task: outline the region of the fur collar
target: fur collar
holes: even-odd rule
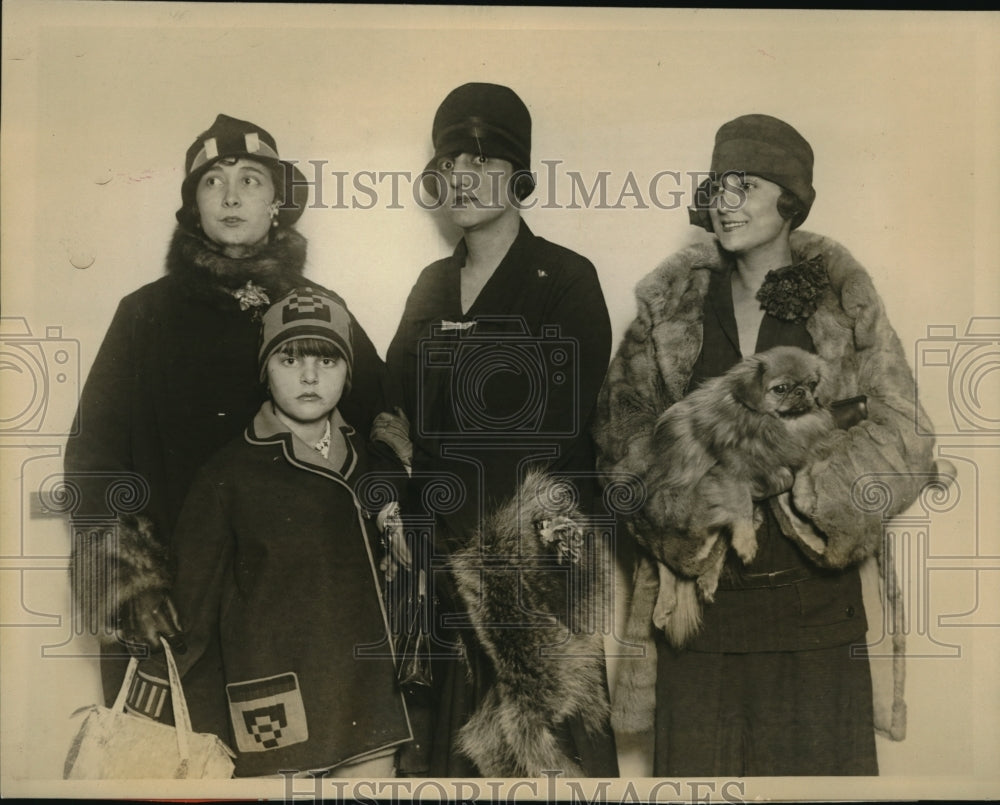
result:
[[[275,231],[268,242],[251,255],[241,258],[232,258],[223,254],[217,245],[201,236],[178,227],[174,232],[167,255],[166,266],[168,275],[177,278],[186,291],[195,296],[225,301],[233,298],[231,292],[251,282],[262,287],[273,301],[289,290],[307,281],[302,275],[305,263],[307,240],[294,229],[284,228]]]
[[[708,290],[711,273],[730,270],[731,259],[713,238],[697,243],[669,257],[637,285],[636,294],[640,306],[646,308],[650,317],[658,367],[672,404],[682,397],[701,349],[704,300]],[[843,360],[853,353],[855,338],[859,339],[858,347],[869,345],[874,339],[873,329],[881,303],[865,270],[845,248],[829,238],[799,230],[790,235],[793,259],[796,264],[821,258],[830,281],[806,325],[821,357],[848,372],[839,374],[846,388],[834,390],[836,397],[849,397],[853,368]]]

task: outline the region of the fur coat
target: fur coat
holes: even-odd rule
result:
[[[602,581],[609,571],[597,544],[588,538],[586,521],[574,503],[572,494],[551,476],[533,470],[525,479],[517,496],[500,506],[485,521],[474,542],[451,556],[452,568],[476,635],[494,665],[496,679],[477,709],[459,733],[459,745],[485,777],[540,777],[548,770],[561,770],[568,777],[584,776],[582,768],[561,749],[556,730],[570,718],[581,717],[584,728],[595,735],[607,729],[610,709],[605,681],[603,636],[595,610],[603,601]]]
[[[122,298],[83,387],[74,432],[67,444],[65,462],[67,481],[79,499],[73,512],[74,538],[71,571],[77,611],[86,618],[88,629],[109,645],[116,642],[115,624],[120,611],[143,592],[168,589],[172,572],[170,551],[171,533],[191,482],[203,461],[241,432],[265,398],[257,360],[260,326],[254,308],[244,309],[232,292],[251,282],[263,289],[272,302],[289,289],[309,282],[303,275],[307,242],[295,229],[278,229],[256,254],[238,259],[228,257],[200,235],[177,228],[166,256],[166,275]],[[355,358],[354,386],[340,407],[346,420],[366,435],[373,416],[382,409],[382,363],[364,330],[352,319]],[[126,664],[115,661],[117,671],[105,674],[105,693],[112,701]]]
[[[897,740],[904,736],[902,613],[890,558],[883,550],[883,520],[906,510],[926,483],[936,479],[932,439],[918,434],[930,432],[925,413],[916,401],[913,377],[901,345],[868,274],[842,246],[827,238],[798,230],[790,236],[795,264],[821,255],[830,283],[805,325],[819,354],[832,368],[831,400],[867,395],[869,418],[849,429],[834,431],[817,446],[812,462],[797,474],[790,494],[797,516],[785,505],[775,511],[784,531],[819,565],[837,569],[861,563],[863,589],[876,593],[875,601],[866,595],[866,610],[878,613],[878,594],[889,589],[895,658],[892,663],[872,663],[876,728]],[[594,430],[600,474],[629,474],[648,502],[656,491],[647,488],[649,468],[657,461],[650,439],[660,413],[683,397],[702,346],[704,302],[711,274],[729,267],[714,239],[698,243],[671,256],[637,285],[638,315],[629,328],[609,370],[599,400]],[[647,506],[626,524],[640,545],[627,630],[627,639],[645,646],[644,660],[624,661],[616,691],[613,723],[620,732],[637,732],[652,727],[655,704],[656,652],[654,644],[654,616],[661,627],[676,605],[679,580],[671,569],[656,561],[674,554],[670,529],[663,514]],[[877,506],[866,505],[866,481],[877,481],[882,498]],[[883,619],[870,616],[869,625],[878,631]]]

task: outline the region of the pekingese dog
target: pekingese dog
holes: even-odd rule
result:
[[[656,424],[653,448],[661,458],[653,485],[661,499],[655,502],[684,539],[667,541],[676,547],[664,559],[683,574],[697,579],[697,596],[706,601],[713,600],[729,543],[745,563],[751,562],[757,551],[756,531],[761,519],[755,516],[754,500],[770,497],[791,488],[795,472],[805,464],[815,443],[835,427],[833,417],[817,396],[826,366],[821,358],[796,347],[779,347],[746,358],[722,375],[709,380],[665,411]],[[700,624],[700,604],[690,588],[677,598],[696,611],[678,612],[667,634],[676,645],[682,645]]]

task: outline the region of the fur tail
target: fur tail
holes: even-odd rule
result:
[[[678,648],[682,648],[699,629],[701,625],[701,603],[699,599],[697,581],[690,579],[678,579],[675,587],[676,603],[673,611],[664,626],[664,631],[671,644]]]
[[[560,749],[547,713],[528,707],[512,707],[503,703],[510,694],[499,685],[489,691],[481,706],[459,732],[459,746],[475,763],[481,774],[490,777],[540,777],[549,772],[560,772],[567,777],[584,777],[583,770]]]

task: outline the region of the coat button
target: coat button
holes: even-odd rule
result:
[[[845,610],[845,615],[849,618],[853,618],[855,614],[855,609],[852,605],[848,605]]]

